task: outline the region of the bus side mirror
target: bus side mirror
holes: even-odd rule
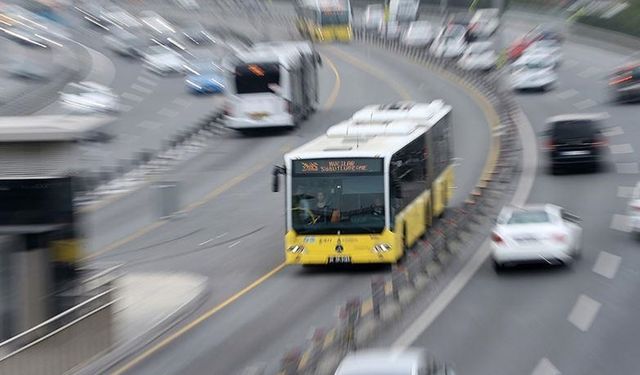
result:
[[[272,192],[278,192],[279,190],[279,175],[282,174],[284,175],[286,172],[286,170],[284,166],[274,166],[274,168],[272,172]]]

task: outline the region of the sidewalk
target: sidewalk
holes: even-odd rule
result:
[[[199,307],[206,297],[208,290],[206,277],[193,274],[179,273],[133,273],[122,277],[117,282],[117,300],[113,315],[114,331],[113,345],[111,351],[73,373],[81,375],[92,375],[106,373],[113,366],[127,357],[140,350],[164,333]]]

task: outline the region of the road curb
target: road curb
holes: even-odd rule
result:
[[[121,344],[116,346],[100,357],[93,360],[72,372],[76,375],[88,375],[105,374],[109,373],[122,362],[138,353],[157,339],[174,327],[187,319],[190,315],[204,304],[210,293],[210,287],[208,284],[208,278],[202,276],[201,288],[199,292],[191,299],[169,314],[161,321],[156,324],[149,330]]]

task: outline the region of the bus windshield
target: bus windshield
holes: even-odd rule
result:
[[[280,66],[276,63],[263,63],[261,64],[250,64],[237,66],[235,70],[235,82],[237,94],[269,93],[273,93],[275,92],[271,89],[272,85],[280,85]]]
[[[330,234],[381,233],[385,226],[384,177],[382,173],[382,159],[372,159],[331,160],[326,159],[320,162],[318,171],[302,172],[306,161],[294,161],[294,172],[292,178],[292,227],[298,234]],[[323,166],[329,166],[330,170],[322,170]]]
[[[340,25],[349,25],[349,11],[323,11],[321,14],[321,25],[325,26]]]

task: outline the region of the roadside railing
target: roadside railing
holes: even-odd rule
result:
[[[492,131],[492,144],[487,165],[479,180],[462,205],[448,209],[444,216],[435,222],[426,235],[424,240],[413,248],[398,265],[393,265],[390,274],[385,277],[376,277],[371,280],[371,290],[369,296],[352,298],[339,308],[340,314],[332,328],[317,328],[307,343],[286,353],[281,359],[279,375],[332,375],[339,362],[347,353],[365,345],[379,332],[391,323],[415,297],[419,293],[425,293],[434,288],[443,270],[464,254],[468,255],[486,239],[494,219],[513,191],[515,178],[520,171],[521,147],[517,123],[519,109],[509,91],[501,86],[502,71],[498,70],[488,73],[471,72],[461,69],[451,60],[432,56],[426,50],[404,46],[397,41],[387,40],[358,29],[355,33],[356,42],[388,50],[434,70],[477,94],[488,108]]]
[[[57,375],[65,373],[82,363],[90,359],[108,349],[112,342],[113,333],[112,312],[114,301],[114,289],[109,289],[62,313],[0,344],[0,375]]]

